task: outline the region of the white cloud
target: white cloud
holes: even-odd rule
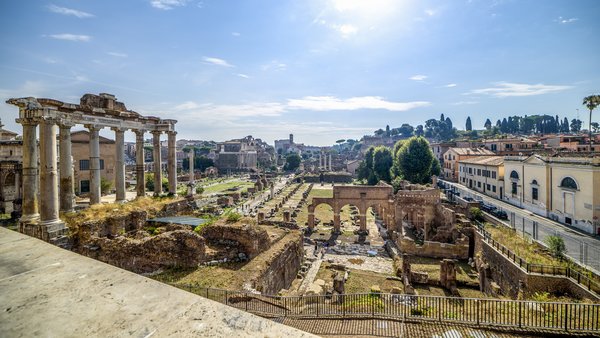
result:
[[[321,111],[338,110],[376,109],[382,109],[392,111],[404,111],[420,107],[429,106],[431,103],[423,101],[405,102],[395,102],[385,101],[382,97],[374,96],[353,97],[348,99],[341,99],[330,96],[308,96],[301,99],[289,99],[287,106],[292,109],[301,109]]]
[[[571,86],[557,85],[531,84],[500,82],[493,83],[494,87],[478,89],[473,90],[466,94],[479,94],[490,95],[496,97],[516,97],[540,95],[555,92],[566,90],[572,88]]]
[[[452,88],[457,86],[457,84],[455,83],[451,83],[443,86],[447,88]]]
[[[431,9],[428,9],[424,11],[426,15],[430,16],[434,16],[437,12],[435,10]]]
[[[226,60],[218,58],[210,57],[204,57],[203,60],[207,63],[220,66],[227,67],[234,67],[233,65],[229,64]]]
[[[48,37],[59,40],[64,40],[78,42],[87,42],[91,40],[91,36],[85,35],[81,35],[65,33],[66,34],[58,34],[48,35]]]
[[[422,81],[428,78],[427,77],[426,75],[415,75],[409,78],[411,80],[418,81]]]
[[[151,0],[150,3],[152,7],[163,10],[170,10],[176,7],[184,6],[187,4],[188,0]]]
[[[245,74],[239,73],[235,74],[239,77],[245,78],[247,79],[251,77]]]
[[[237,32],[232,32],[232,34],[231,32],[232,36],[238,37],[241,36],[241,33]]]
[[[268,63],[261,66],[261,68],[263,71],[274,70],[278,71],[282,71],[287,69],[287,64],[284,63],[277,60],[272,60],[272,61]]]
[[[207,104],[199,104],[193,101],[188,101],[174,107],[174,109],[178,116],[192,116],[213,119],[223,119],[228,120],[245,117],[272,116],[280,116],[285,110],[284,105],[276,102],[272,102],[262,103],[258,102],[235,105],[217,105],[209,103]]]
[[[561,24],[565,24],[572,23],[579,20],[577,19],[579,18],[563,18],[562,16],[558,16],[560,17],[556,20],[555,21]]]
[[[127,54],[118,52],[107,52],[107,54],[112,56],[124,58],[127,58],[128,56]]]
[[[60,7],[52,4],[47,7],[50,11],[56,13],[64,15],[69,15],[74,16],[80,18],[87,18],[94,17],[94,15],[93,14],[82,11],[77,10],[64,7]]]

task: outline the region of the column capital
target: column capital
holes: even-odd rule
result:
[[[132,130],[136,135],[138,137],[143,137],[143,136],[145,132],[145,130],[139,129],[135,129],[137,130]]]
[[[105,127],[91,124],[85,124],[84,127],[88,129],[90,130],[88,131],[98,131],[104,128]]]
[[[152,130],[151,133],[152,135],[156,136],[156,135],[160,136],[163,132],[159,130]]]
[[[40,119],[38,118],[18,118],[14,121],[22,125],[35,126],[36,126],[40,123]]]
[[[70,121],[62,120],[61,119],[58,123],[59,128],[64,129],[69,129],[75,126],[75,123]]]
[[[116,133],[120,132],[124,132],[128,130],[128,128],[122,127],[111,127],[110,129],[113,131],[118,132]]]
[[[174,131],[167,131],[166,133],[171,136],[173,136],[177,135],[177,132],[173,130]]]

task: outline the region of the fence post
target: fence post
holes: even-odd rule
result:
[[[438,320],[441,322],[442,321],[441,316],[441,300],[443,300],[439,297],[437,298],[438,300]]]
[[[210,289],[206,288],[206,298],[209,299],[209,290]]]
[[[228,305],[228,290],[225,290],[225,304]]]
[[[565,321],[564,325],[565,331],[568,331],[568,305],[566,302],[564,305],[565,309],[564,314]]]
[[[480,300],[475,300],[476,304],[477,314],[476,313],[477,325],[481,324],[480,323],[480,304],[479,306]]]
[[[522,322],[522,303],[523,302],[519,301],[518,314],[519,319],[518,324],[519,324],[519,328],[521,328]]]

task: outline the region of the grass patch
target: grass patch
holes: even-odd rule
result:
[[[525,260],[530,263],[537,264],[561,266],[568,266],[567,262],[558,260],[550,255],[547,250],[543,248],[539,245],[520,236],[516,232],[509,228],[502,226],[494,226],[486,222],[485,229],[491,234],[492,238],[506,247]]]
[[[210,194],[224,192],[235,188],[235,190],[241,192],[249,187],[253,187],[255,183],[244,180],[235,180],[231,181],[222,183],[218,183],[211,185],[206,186],[202,186],[204,189],[204,194]]]

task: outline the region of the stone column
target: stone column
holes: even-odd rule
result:
[[[333,218],[334,227],[334,231],[335,233],[339,233],[341,228],[341,221],[340,214],[338,213],[334,213]]]
[[[40,122],[40,162],[41,166],[40,175],[40,199],[42,203],[40,205],[40,225],[46,227],[46,231],[50,234],[64,227],[64,223],[59,219],[59,205],[57,159],[57,151],[56,136],[57,128],[55,120],[48,118],[43,118]]]
[[[363,232],[367,231],[367,218],[365,214],[359,214],[359,221],[360,231]]]
[[[101,180],[100,157],[99,130],[103,128],[98,126],[92,125],[85,125],[89,130],[89,161],[90,183],[90,205],[96,204],[100,203],[101,199],[101,185],[100,187]]]
[[[320,153],[319,156],[319,170],[322,169],[322,153]]]
[[[116,148],[115,175],[116,203],[124,202],[126,200],[125,187],[125,177],[124,138],[124,132],[127,130],[124,128],[110,128],[115,132]]]
[[[16,170],[15,171],[15,190],[16,194],[15,198],[18,199],[20,199],[22,195],[21,192],[21,173],[18,169]]]
[[[136,188],[138,197],[142,197],[146,195],[145,188],[144,165],[145,158],[144,155],[144,130],[135,130],[136,138]]]
[[[22,210],[21,223],[30,223],[39,220],[38,205],[38,150],[36,136],[36,130],[38,121],[31,119],[17,119],[18,123],[22,124],[23,128],[23,165],[22,169],[23,173]]]
[[[176,147],[176,132],[174,131],[167,132],[168,138],[168,170],[169,192],[170,195],[177,195],[177,170]]]
[[[333,155],[329,154],[329,171],[332,171],[332,156]]]
[[[72,153],[71,132],[71,128],[75,124],[62,121],[59,125],[59,137],[60,141],[59,146],[60,171],[59,173],[60,181],[59,185],[60,187],[60,211],[67,212],[72,212],[74,209],[74,201],[75,197],[74,190],[74,177]]]
[[[160,139],[161,131],[152,131],[153,139],[153,149],[154,171],[154,196],[159,196],[162,192],[162,181],[161,158],[161,150]]]
[[[309,229],[313,230],[315,225],[314,222],[314,214],[313,212],[309,212],[307,221]]]

